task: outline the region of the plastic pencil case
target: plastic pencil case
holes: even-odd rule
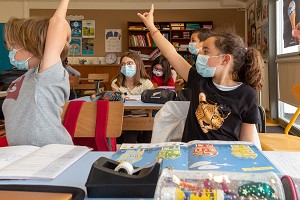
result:
[[[300,179],[296,178],[293,178],[287,175],[281,177],[281,180],[284,188],[286,199],[293,200],[298,200],[300,197]]]
[[[199,171],[194,171],[174,170],[164,169],[159,179],[157,184],[154,198],[157,200],[185,199],[189,200],[194,199],[227,200],[232,199],[255,199],[284,200],[285,198],[283,187],[280,180],[276,174],[272,172],[264,173],[247,173],[235,172],[213,171],[207,171],[203,172]]]

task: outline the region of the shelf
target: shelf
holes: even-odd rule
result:
[[[180,21],[178,22],[155,22],[155,25],[167,40],[171,42],[176,49],[186,47],[190,41],[190,37],[195,29],[208,27],[209,28],[213,28],[213,21],[188,21],[186,22]],[[153,55],[153,53],[157,47],[151,36],[151,35],[147,29],[145,29],[143,22],[127,22],[128,34],[128,49],[139,52],[140,54]],[[184,57],[187,61],[191,63],[193,61],[193,57],[188,50],[181,51],[177,50],[178,53]],[[139,28],[142,30],[129,30],[129,27],[135,28]],[[171,29],[175,26],[170,25],[177,25],[177,30]],[[154,60],[145,60],[143,61],[149,63]],[[157,57],[154,54],[153,58]],[[167,29],[169,30],[162,30]]]

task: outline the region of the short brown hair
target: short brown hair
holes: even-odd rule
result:
[[[7,23],[5,25],[4,34],[6,43],[7,43],[12,46],[17,45],[32,53],[36,58],[42,59],[42,58],[44,51],[46,39],[47,32],[49,24],[49,19],[47,18],[22,19],[16,18],[15,18],[14,17],[9,19]]]
[[[26,19],[22,18],[22,19],[11,17],[5,25],[4,34],[5,38],[5,42],[12,46],[17,45],[23,48],[27,51],[31,53],[39,59],[42,59],[44,52],[47,34],[49,23],[49,18],[38,18]],[[61,60],[64,60],[68,53],[69,48],[66,44],[61,53]]]

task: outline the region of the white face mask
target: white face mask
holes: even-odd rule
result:
[[[163,76],[164,73],[161,71],[159,71],[155,69],[153,69],[153,74],[160,77]]]
[[[196,48],[196,43],[189,43],[188,49],[190,53],[194,55],[198,55],[198,54],[200,50],[201,49]]]
[[[200,54],[197,57],[196,64],[196,68],[198,73],[203,77],[213,77],[215,73],[217,67],[220,67],[218,66],[207,66],[207,63],[210,58],[219,57],[224,55],[213,56],[209,56]]]

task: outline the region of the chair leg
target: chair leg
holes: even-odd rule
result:
[[[297,110],[293,116],[292,117],[290,121],[284,131],[284,134],[288,135],[291,128],[296,120],[300,113],[300,105]]]

